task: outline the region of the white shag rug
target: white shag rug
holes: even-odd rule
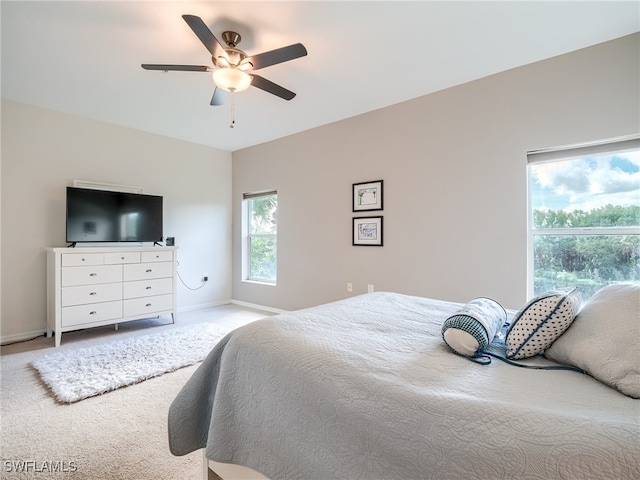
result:
[[[143,381],[202,361],[211,350],[230,330],[214,324],[202,323],[191,326],[169,329],[160,333],[137,336],[90,347],[67,350],[44,356],[32,362],[32,366],[37,370],[58,401],[64,403],[71,403]]]

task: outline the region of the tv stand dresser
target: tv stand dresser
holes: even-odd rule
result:
[[[113,324],[117,327],[119,323],[167,314],[171,314],[174,324],[176,320],[176,289],[177,247],[103,247],[47,248],[47,338],[55,331],[55,346],[60,347],[62,332]]]

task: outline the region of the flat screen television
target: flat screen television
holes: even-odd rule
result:
[[[66,241],[73,244],[81,242],[161,242],[163,237],[163,197],[161,196],[71,187],[67,187],[66,198]]]

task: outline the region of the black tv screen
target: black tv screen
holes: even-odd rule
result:
[[[90,242],[160,242],[163,237],[163,197],[159,196],[90,189],[71,187],[67,187],[66,208],[66,239],[67,243]]]

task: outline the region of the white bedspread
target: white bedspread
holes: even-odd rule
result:
[[[473,478],[484,479],[640,479],[640,401],[631,399],[586,375],[570,371],[526,370],[496,361],[485,367],[453,354],[443,342],[440,331],[444,321],[460,304],[389,293],[375,293],[264,319],[233,331],[214,349],[177,396],[169,411],[169,439],[172,453],[179,456],[206,446],[206,456],[214,461],[246,465],[273,479],[348,480]]]

